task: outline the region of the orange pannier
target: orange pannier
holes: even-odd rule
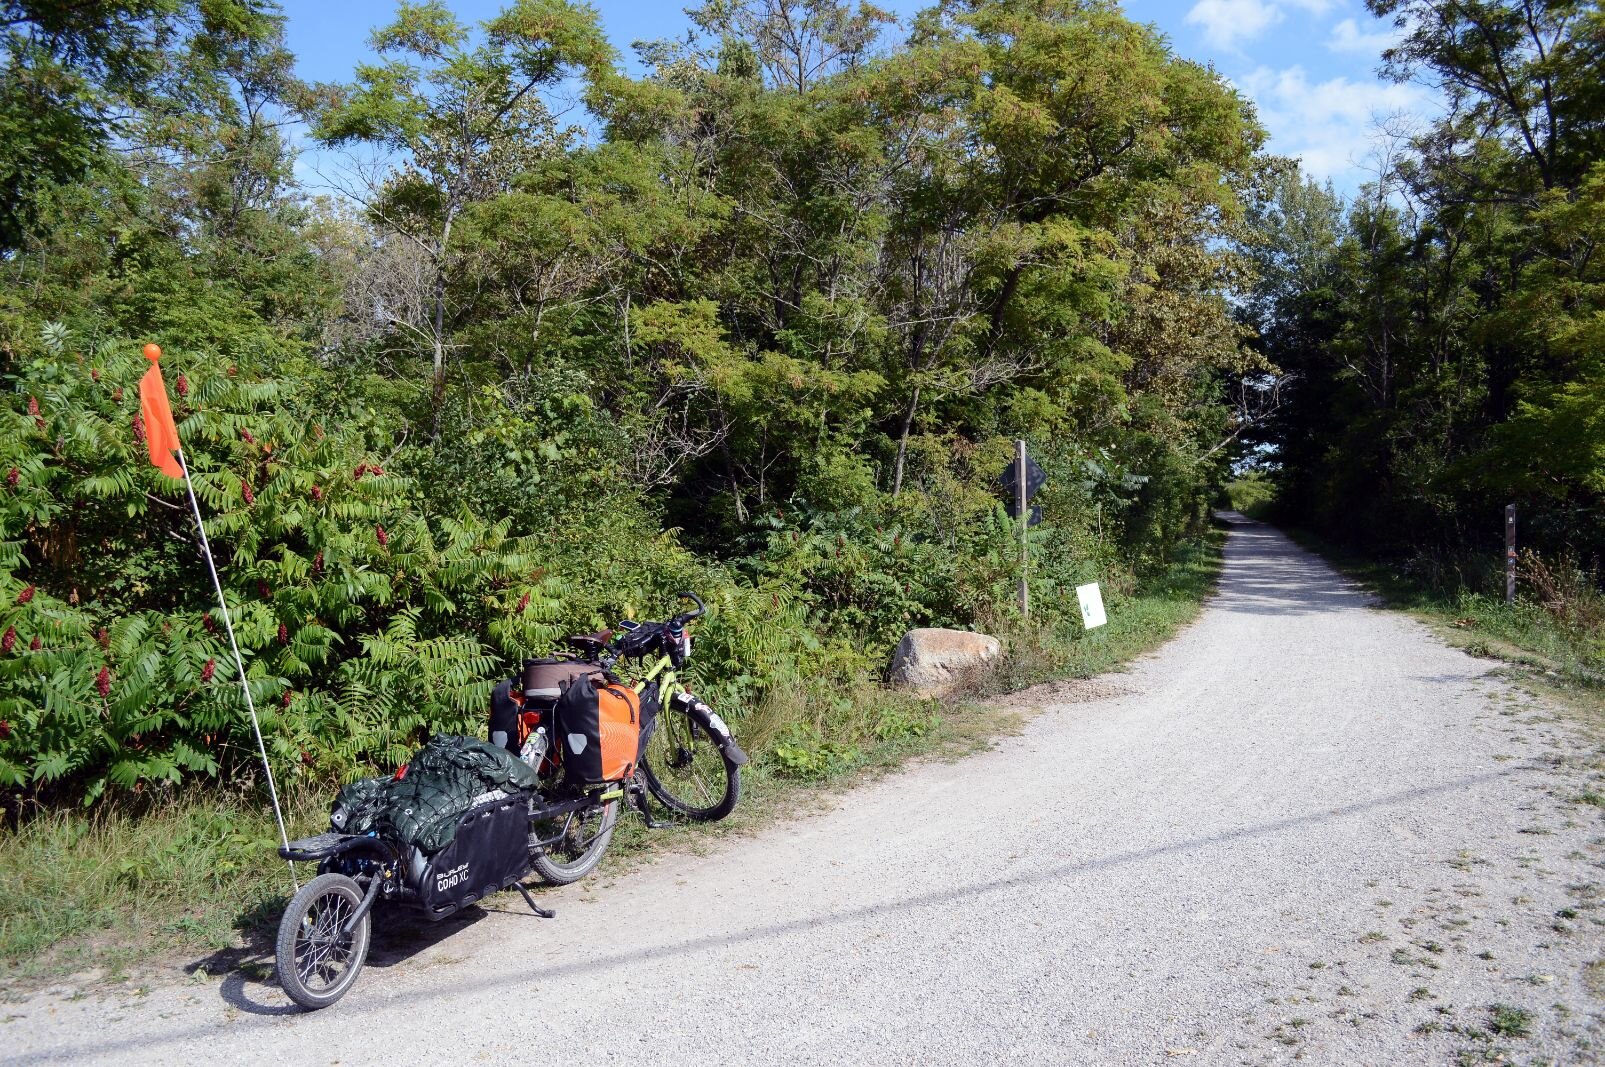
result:
[[[599,672],[575,679],[564,691],[554,708],[555,741],[560,750],[566,779],[572,784],[586,786],[625,780],[634,772],[638,755],[641,725],[640,698],[634,691]]]

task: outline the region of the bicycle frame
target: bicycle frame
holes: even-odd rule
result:
[[[677,698],[683,695],[688,704],[695,699],[693,694],[680,682],[677,671],[670,656],[665,654],[648,667],[634,684],[633,689],[638,695],[644,693],[647,687],[656,682],[659,687],[658,704],[661,714],[674,710]],[[668,737],[673,737],[677,728],[673,724],[661,723],[653,729],[668,729]],[[694,737],[697,729],[694,721],[688,717],[687,724]]]
[[[679,681],[671,656],[663,655],[643,673],[633,687],[634,691],[639,695],[654,681],[658,681],[660,688],[660,702],[664,707],[668,706],[676,693],[690,693]]]
[[[660,685],[659,706],[665,712],[674,709],[676,698],[682,696],[686,699],[685,711],[693,735],[699,730],[705,730],[723,754],[738,765],[745,764],[749,759],[737,743],[723,719],[681,683],[671,657],[665,653],[645,670],[631,688],[640,695],[655,681]],[[706,722],[698,724],[698,714],[706,717]],[[691,710],[693,706],[699,710],[695,714]]]

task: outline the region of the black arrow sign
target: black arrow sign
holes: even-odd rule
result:
[[[1032,458],[1026,456],[1026,500],[1032,499],[1046,484],[1046,474]],[[1010,463],[999,476],[997,480],[1006,492],[1013,516],[1017,507],[1018,493],[1017,489],[1018,481],[1015,463]]]
[[[1041,505],[1031,505],[1027,526],[1035,526],[1043,521],[1043,513]],[[1018,508],[1016,502],[1012,499],[1006,503],[1006,512],[1011,519],[1018,517]]]

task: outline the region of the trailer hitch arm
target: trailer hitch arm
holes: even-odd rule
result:
[[[384,871],[370,879],[369,885],[365,895],[356,908],[351,917],[343,926],[341,930],[342,937],[351,938],[358,926],[373,907],[386,876]]]

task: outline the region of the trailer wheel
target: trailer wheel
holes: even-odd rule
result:
[[[366,915],[348,937],[342,931],[365,895],[354,880],[341,874],[325,873],[315,878],[298,892],[287,907],[280,924],[276,946],[277,975],[282,988],[298,1004],[310,1011],[330,1006],[344,996],[361,972],[369,946],[371,915]]]

